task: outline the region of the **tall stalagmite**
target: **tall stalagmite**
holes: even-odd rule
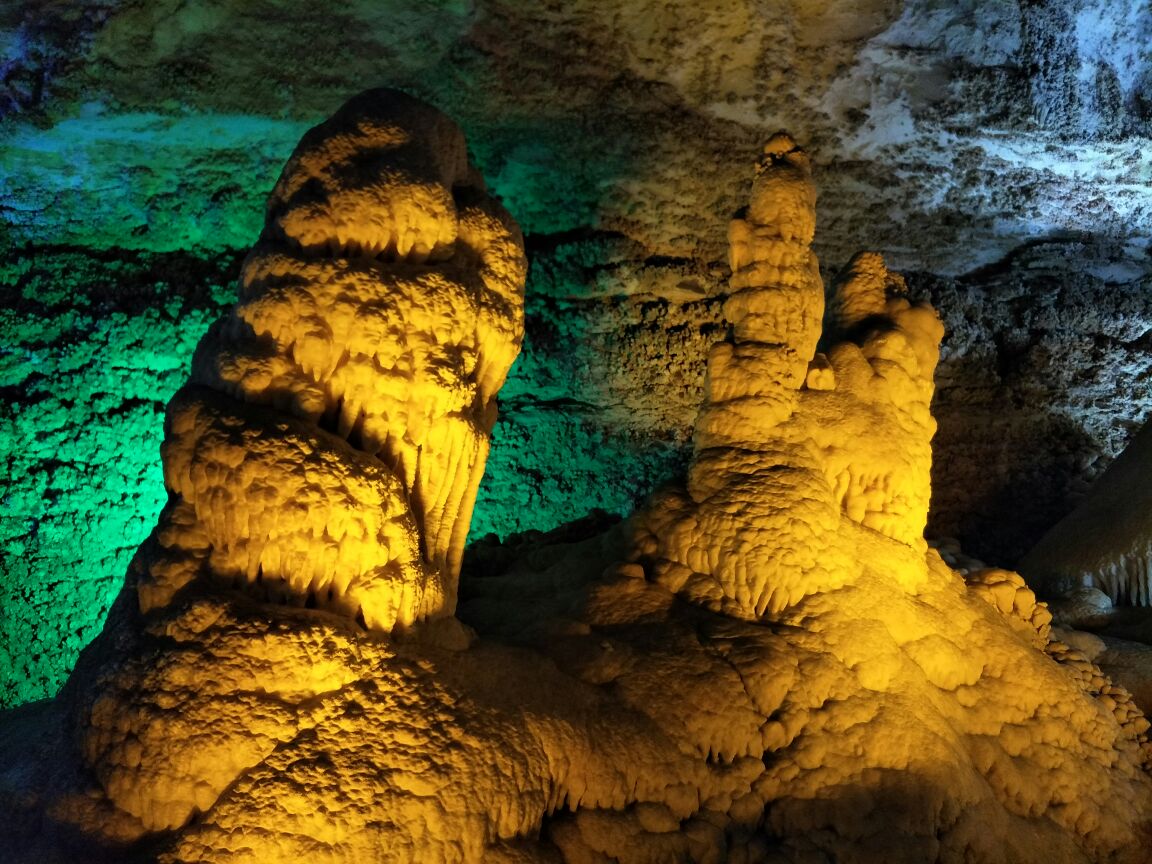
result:
[[[695,453],[685,493],[671,492],[653,512],[657,567],[660,583],[715,610],[746,618],[772,617],[811,594],[840,587],[852,571],[840,526],[841,515],[923,552],[930,484],[931,438],[936,428],[929,410],[942,327],[932,308],[912,305],[899,294],[903,284],[874,253],[859,254],[839,278],[832,301],[830,344],[818,355],[825,293],[811,245],[815,229],[815,194],[808,156],[783,132],[766,144],[747,209],[732,221],[729,233],[732,276],[724,313],[731,323],[731,338],[714,346],[709,357],[706,399],[695,426]]]
[[[368,91],[303,137],[269,199],[265,230],[242,270],[239,303],[207,335],[197,350],[192,380],[170,404],[163,456],[167,486],[175,494],[153,539],[136,563],[143,612],[165,604],[189,581],[202,575],[246,585],[275,600],[341,611],[380,631],[454,612],[461,557],[496,411],[495,397],[521,345],[525,264],[517,228],[468,163],[463,135],[450,120],[397,91]]]
[[[181,609],[188,589],[234,588],[271,603],[330,610],[381,633],[454,613],[462,552],[496,414],[495,397],[519,349],[523,330],[523,286],[526,268],[519,230],[470,165],[463,135],[451,120],[402,92],[376,89],[355,97],[301,140],[269,198],[265,229],[243,267],[236,307],[212,327],[197,349],[190,381],[169,404],[162,461],[170,499],[154,532],[135,557],[130,578],[146,621],[169,608]],[[233,778],[229,762],[262,738],[258,727],[219,764],[222,749],[194,736],[181,742],[174,728],[141,708],[152,695],[146,685],[137,695],[115,689],[95,702],[82,733],[86,759],[115,803],[151,828],[175,827],[209,804]]]

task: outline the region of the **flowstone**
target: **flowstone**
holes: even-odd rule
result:
[[[475,462],[503,364],[514,353],[515,229],[473,179],[421,154],[456,139],[447,120],[401,95],[375,93],[353,100],[334,121],[378,143],[362,150],[319,132],[305,141],[277,187],[265,237],[244,272],[241,302],[199,353],[192,386],[174,401],[165,460],[174,500],[133,570],[102,635],[87,651],[59,701],[42,707],[35,735],[23,715],[0,727],[0,817],[18,861],[154,859],[163,862],[798,862],[803,861],[1144,862],[1151,842],[1148,721],[1081,653],[1051,638],[1045,610],[1017,574],[988,570],[960,577],[921,539],[929,492],[932,375],[942,328],[931,309],[909,303],[878,255],[857,256],[838,281],[823,335],[824,293],[811,249],[815,197],[806,154],[782,133],[766,145],[748,207],[731,225],[730,337],[714,347],[686,484],[660,492],[630,520],[608,527],[592,522],[540,540],[476,545],[462,571],[458,620],[451,617],[459,519],[466,518]],[[377,218],[411,225],[428,212],[437,231],[457,220],[456,243],[420,229],[406,248],[421,258],[377,264]],[[456,305],[475,297],[475,330],[437,312],[440,281]],[[398,344],[420,360],[389,376],[379,368]],[[393,190],[408,201],[332,190]],[[415,131],[391,161],[396,129]],[[371,331],[373,351],[347,347]]]

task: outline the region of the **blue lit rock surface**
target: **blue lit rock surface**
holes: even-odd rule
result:
[[[459,120],[492,187],[525,230],[530,264],[525,351],[507,386],[472,535],[548,529],[599,507],[621,514],[684,465],[708,347],[724,326],[712,295],[724,290],[724,224],[740,202],[745,158],[781,126],[812,146],[820,185],[818,255],[836,269],[861,246],[882,250],[918,296],[932,298],[947,326],[934,409],[939,423],[930,527],[990,561],[1010,563],[1072,505],[1147,416],[1150,159],[1148,17],[1136,3],[960,4],[927,0],[701,6],[688,2],[465,3],[187,4],[164,2],[18,4],[0,12],[0,191],[4,248],[0,444],[5,470],[1,527],[0,703],[18,703],[54,692],[108,607],[111,592],[162,499],[154,459],[160,436],[159,413],[202,330],[235,284],[237,254],[259,231],[262,201],[298,135],[353,92],[378,84],[405,87]],[[139,353],[109,368],[95,361],[118,350],[155,342],[148,385],[108,369],[140,369]],[[63,297],[87,297],[89,282],[107,285],[105,298],[126,320],[67,309]],[[89,438],[76,469],[53,462]],[[175,291],[183,299],[179,313],[163,314]],[[44,381],[28,364],[41,356]],[[43,306],[12,302],[27,293]]]

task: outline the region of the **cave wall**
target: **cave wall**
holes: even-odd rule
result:
[[[544,530],[600,508],[623,513],[683,466],[709,345],[721,331],[727,220],[747,193],[751,157],[770,133],[785,127],[816,156],[820,258],[828,276],[862,246],[878,250],[941,310],[947,329],[934,409],[939,422],[930,531],[959,538],[969,552],[1007,565],[1073,504],[1150,413],[1146,371],[1152,359],[1152,147],[1152,14],[1146,1],[948,2],[881,0],[697,4],[681,0],[577,0],[565,3],[435,2],[103,2],[13,4],[0,11],[0,244],[0,451],[5,469],[0,532],[2,705],[50,695],[101,622],[126,566],[164,500],[156,459],[163,409],[204,329],[230,299],[240,257],[260,228],[264,198],[298,136],[358,89],[402,86],[458,119],[491,186],[524,229],[530,262],[525,349],[506,388],[472,535]]]

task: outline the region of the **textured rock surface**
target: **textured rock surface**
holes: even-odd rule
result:
[[[601,506],[622,514],[684,465],[709,347],[720,331],[727,221],[739,202],[744,162],[778,127],[811,144],[820,184],[818,254],[835,271],[863,244],[907,274],[913,297],[932,299],[947,326],[936,399],[938,430],[931,527],[992,562],[1009,565],[1067,510],[1150,412],[1142,381],[1148,365],[1149,73],[1146,3],[1060,0],[1039,4],[879,0],[758,4],[740,0],[705,9],[686,1],[580,0],[556,6],[499,2],[395,3],[124,2],[14,4],[0,13],[0,194],[5,252],[0,283],[0,446],[7,470],[0,533],[4,585],[0,669],[5,703],[53,693],[111,601],[115,585],[161,502],[138,477],[154,476],[161,412],[192,346],[218,312],[206,287],[232,282],[236,250],[249,247],[261,229],[261,206],[284,156],[304,131],[352,93],[377,84],[406,87],[459,119],[493,188],[526,231],[530,259],[525,355],[512,374],[478,506],[475,534],[549,528]],[[98,300],[91,319],[61,303],[63,293]],[[138,343],[149,348],[103,365],[103,354]],[[136,384],[142,362],[154,365],[155,383]],[[176,292],[186,299],[178,313],[167,310]]]
[[[946,329],[938,373],[934,412],[940,428],[934,441],[933,500],[930,531],[964,539],[965,549],[1000,563],[1013,563],[1078,502],[1152,411],[1147,380],[1152,359],[1148,335],[1152,314],[1147,281],[1115,268],[1108,243],[1087,240],[1044,243],[1023,248],[1000,266],[954,280],[908,277],[941,310]]]
[[[837,280],[823,352],[816,354],[824,316],[824,288],[811,246],[815,230],[815,196],[809,156],[786,134],[777,134],[766,144],[746,210],[730,223],[730,284],[724,312],[731,324],[729,339],[715,344],[709,356],[706,395],[693,435],[694,453],[685,488],[656,498],[649,525],[641,521],[641,548],[659,584],[705,607],[738,618],[774,617],[811,595],[841,588],[851,571],[849,549],[837,532],[843,517],[923,553],[930,485],[931,438],[936,428],[928,408],[943,329],[932,307],[911,305],[878,254],[859,254]]]
[[[816,354],[823,297],[810,244],[814,222],[808,157],[780,134],[766,148],[748,209],[732,222],[731,334],[713,347],[686,486],[658,495],[633,519],[610,528],[588,523],[541,542],[479,543],[466,566],[460,617],[482,637],[474,642],[453,618],[440,617],[391,634],[361,629],[339,611],[273,605],[244,586],[198,577],[158,605],[138,602],[132,577],[56,703],[25,708],[0,722],[0,829],[16,862],[135,859],[164,862],[370,861],[655,861],[962,860],[976,862],[1143,862],[1152,834],[1152,753],[1145,716],[1082,652],[1052,638],[1045,610],[1017,574],[988,568],[961,579],[918,534],[926,519],[930,382],[942,330],[931,308],[910,304],[877,255],[858,256],[839,283],[825,354]],[[277,446],[251,414],[238,458]],[[905,462],[880,461],[862,426],[909,455]],[[348,460],[347,482],[365,482],[367,465]],[[279,444],[293,444],[300,430],[284,422]],[[163,562],[149,543],[140,561]]]
[[[173,692],[189,686],[194,665],[141,646],[127,653],[142,660],[95,687],[77,726],[83,757],[115,806],[152,831],[179,827],[213,802],[241,771],[267,756],[290,722],[280,702],[344,686],[355,678],[315,684],[324,673],[299,652],[290,632],[284,646],[248,647],[258,630],[217,646],[219,612],[197,610],[192,621],[155,625],[201,584],[231,587],[270,603],[328,610],[377,633],[400,633],[429,619],[450,619],[455,609],[460,561],[496,410],[494,399],[520,346],[525,267],[518,229],[469,164],[462,133],[445,115],[396,90],[372,90],[359,95],[302,138],[269,199],[265,231],[245,263],[236,306],[211,328],[196,350],[192,378],[168,403],[162,456],[169,498],[156,527],[133,560],[119,615],[134,597],[143,621],[124,632],[131,641],[139,630],[181,641],[179,628],[210,628],[208,651],[236,661],[235,678],[224,689],[270,693],[256,698],[251,719],[196,695],[187,710],[172,705]],[[291,684],[302,667],[310,683]]]
[[[29,216],[55,198],[56,239],[121,245],[123,233],[139,227],[137,242],[150,248],[215,247],[214,229],[229,229],[232,213],[245,213],[229,245],[246,245],[259,224],[252,217],[277,164],[263,166],[263,183],[251,182],[257,155],[293,142],[307,122],[331,110],[336,92],[369,80],[412,87],[460,120],[481,153],[482,168],[529,234],[589,224],[624,230],[655,253],[720,260],[740,173],[723,153],[748,151],[778,127],[814,143],[824,166],[821,257],[843,261],[862,244],[892,250],[891,265],[957,272],[997,260],[1024,240],[1067,230],[1127,238],[1147,212],[1147,192],[1138,187],[1150,159],[1138,143],[1149,131],[1147,20],[1139,3],[960,4],[923,0],[760,5],[738,2],[705,11],[684,0],[645,3],[572,2],[556,8],[494,2],[404,5],[346,3],[322,12],[301,2],[270,16],[257,5],[224,2],[188,9],[174,2],[140,5],[81,4],[26,12],[9,43],[9,105],[27,116],[43,111],[52,128],[35,128],[28,119],[11,122],[14,167],[55,169],[50,177],[15,170],[7,180],[17,238],[43,238],[47,224]],[[105,148],[158,124],[185,131],[114,158]],[[85,193],[108,171],[130,170],[141,180],[125,197]],[[152,231],[148,215],[184,206],[176,230]],[[176,180],[222,193],[214,200],[180,194]],[[865,205],[873,218],[855,227],[853,214]],[[92,213],[111,228],[92,232]],[[253,118],[246,126],[228,122],[239,113]],[[207,224],[196,218],[207,209],[219,214]],[[41,83],[21,96],[27,78]]]

